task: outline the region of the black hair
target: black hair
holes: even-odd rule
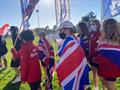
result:
[[[76,28],[77,27],[73,26],[73,33],[76,33]]]
[[[32,31],[28,29],[29,30],[23,31],[20,35],[21,39],[25,40],[26,41],[34,40],[34,35]]]
[[[79,22],[78,24],[78,28],[79,27],[83,30],[87,30],[88,32],[88,27],[86,23],[84,22]]]
[[[18,27],[14,26],[11,26],[10,28],[10,32],[13,34],[17,34],[18,30]]]

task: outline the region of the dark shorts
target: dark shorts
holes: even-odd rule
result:
[[[116,81],[116,78],[105,78],[105,80],[110,81]]]
[[[11,60],[11,67],[19,67],[20,65],[20,59],[15,59],[17,60]]]
[[[29,85],[31,89],[32,90],[38,90],[39,87],[40,89],[40,85],[41,81],[36,81],[38,82],[30,83],[29,84]]]

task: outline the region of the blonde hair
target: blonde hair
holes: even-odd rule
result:
[[[112,41],[117,42],[120,44],[120,28],[119,24],[116,20],[112,19],[108,19],[104,21],[103,24],[103,28],[104,38],[108,40],[109,41],[111,41],[114,42]]]

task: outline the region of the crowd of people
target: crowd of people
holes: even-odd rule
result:
[[[66,55],[66,49],[73,50],[71,47],[72,43],[71,42],[69,41],[71,40],[78,45],[79,43],[79,48],[76,53],[77,54],[75,58],[79,58],[79,54],[84,55],[85,55],[87,63],[88,71],[92,71],[93,75],[92,80],[93,78],[94,90],[98,90],[98,78],[100,78],[102,85],[103,90],[107,89],[108,90],[115,90],[115,83],[117,78],[120,77],[120,59],[119,61],[120,55],[120,26],[118,22],[114,19],[110,18],[105,20],[101,23],[97,20],[96,19],[91,21],[89,25],[85,22],[82,21],[77,24],[76,27],[69,21],[65,21],[61,23],[57,29],[58,31],[59,29],[59,34],[58,34],[60,38],[63,42],[60,44],[58,44],[59,49],[57,55],[60,59],[63,58],[63,55]],[[14,26],[11,26],[10,30],[12,37],[13,45],[15,47],[11,49],[12,56],[11,63],[11,67],[15,70],[16,74],[16,78],[12,81],[12,84],[14,84],[21,81],[21,82],[25,83],[26,81],[29,85],[31,90],[41,90],[41,88],[40,84],[42,80],[41,79],[42,76],[41,73],[42,72],[40,67],[43,67],[44,73],[45,71],[45,76],[46,90],[51,90],[53,89],[52,85],[52,81],[53,73],[56,67],[55,54],[53,47],[47,38],[45,32],[40,32],[39,34],[39,38],[38,45],[37,45],[33,43],[35,35],[34,34],[31,30],[23,30],[20,34],[19,36],[18,32],[18,28]],[[0,59],[3,59],[5,68],[7,68],[7,61],[5,57],[5,55],[8,51],[6,47],[5,43],[3,40],[1,35],[0,38]],[[85,73],[83,71],[83,75],[82,77],[84,80],[81,86],[82,86],[80,90],[90,90],[90,87],[89,72]],[[66,48],[63,46],[69,44],[70,42],[71,44]],[[2,67],[1,60],[0,61],[0,67]],[[58,74],[58,81],[59,79],[59,75],[63,75],[62,74]],[[69,66],[68,68],[64,70],[70,70]],[[60,86],[63,88],[62,84],[60,82]]]

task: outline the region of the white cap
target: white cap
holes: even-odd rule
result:
[[[58,30],[59,28],[59,30],[63,28],[74,28],[74,24],[73,26],[72,22],[68,21],[62,21],[64,22],[60,23]]]

